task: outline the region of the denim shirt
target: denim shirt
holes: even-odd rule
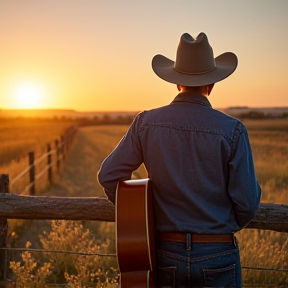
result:
[[[154,203],[157,222],[156,227],[158,232],[190,232],[208,234],[217,234],[234,233],[248,224],[255,216],[259,206],[261,190],[256,177],[251,149],[246,128],[240,121],[223,113],[213,109],[207,97],[189,92],[179,94],[170,105],[139,113],[126,134],[111,154],[103,161],[98,176],[99,183],[103,186],[106,194],[111,202],[115,203],[115,194],[118,181],[130,179],[131,173],[144,163],[149,177],[152,181]]]

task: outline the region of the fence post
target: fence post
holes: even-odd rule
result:
[[[35,171],[34,158],[35,158],[34,156],[34,152],[29,152],[29,163],[30,169],[29,173],[30,177],[30,186],[31,184],[30,191],[30,196],[34,196],[35,194]]]
[[[65,140],[65,138],[62,134],[61,136],[61,151],[63,159],[64,161],[65,157],[65,147],[66,149],[65,144],[66,146]]]
[[[64,134],[64,136],[65,142],[66,150],[69,150],[69,143],[70,145],[69,140],[69,131],[70,127],[67,129],[66,130]]]
[[[8,224],[7,219],[1,219],[0,222],[0,248],[6,248],[6,241],[8,229]],[[0,174],[0,193],[9,193],[9,175],[7,174]],[[5,272],[6,256],[5,250],[0,250],[0,288],[1,286],[1,281],[4,281]]]
[[[52,162],[51,147],[51,146],[48,142],[47,147],[47,157],[48,173],[48,179],[50,185],[52,182],[52,164],[51,166]]]
[[[60,168],[60,160],[59,155],[60,157],[59,152],[60,152],[59,149],[59,141],[57,138],[55,141],[56,155],[57,170],[58,172]]]

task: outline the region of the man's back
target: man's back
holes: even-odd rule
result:
[[[241,122],[212,108],[207,98],[201,95],[186,92],[178,95],[173,102],[169,105],[140,114],[136,124],[139,135],[139,144],[142,149],[144,163],[148,173],[148,177],[152,179],[157,217],[157,231],[192,231],[196,233],[215,234],[232,233],[239,230],[245,221],[249,222],[253,218],[258,201],[254,193],[249,193],[250,189],[255,192],[255,178],[252,174],[250,186],[239,195],[235,195],[234,189],[230,195],[229,184],[229,176],[233,172],[230,165],[237,151],[238,141],[248,141],[245,128]],[[246,218],[242,218],[241,223],[237,223],[233,206],[238,204],[242,197],[243,193],[248,195],[241,204]],[[241,175],[239,170],[237,187],[241,188],[246,185],[247,175]]]

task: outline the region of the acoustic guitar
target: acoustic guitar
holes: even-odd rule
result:
[[[118,183],[116,195],[116,209],[115,213],[116,233],[116,250],[119,268],[121,273],[120,282],[122,288],[143,288],[156,287],[155,275],[154,271],[155,267],[155,244],[156,238],[153,203],[152,199],[151,180],[147,179],[132,180],[122,181]]]

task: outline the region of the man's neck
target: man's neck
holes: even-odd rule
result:
[[[190,92],[200,94],[206,97],[208,97],[210,94],[213,88],[214,84],[210,84],[210,85],[195,87],[190,87],[179,85],[177,85],[178,90],[181,92]]]

